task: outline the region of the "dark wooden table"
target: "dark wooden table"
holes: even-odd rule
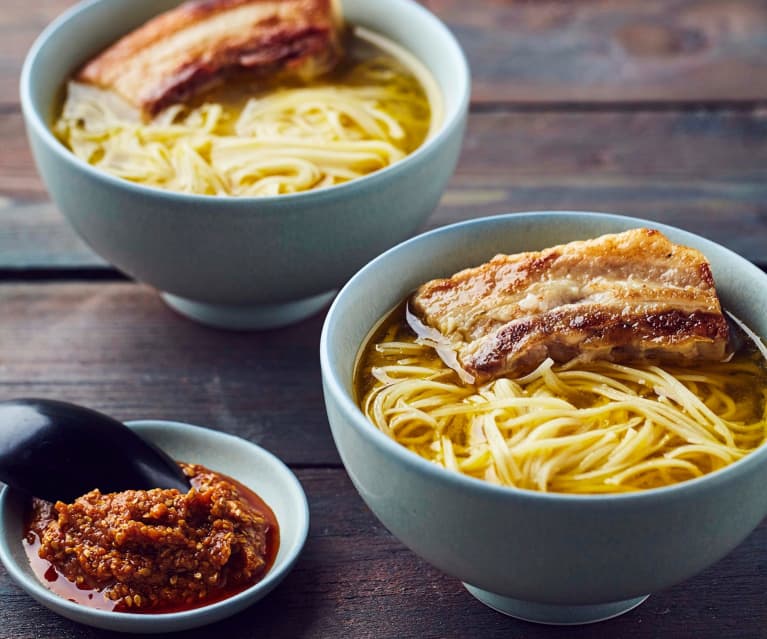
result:
[[[732,554],[696,578],[653,596],[637,610],[606,623],[576,628],[542,627],[510,619],[479,604],[456,580],[443,575],[411,554],[377,522],[353,489],[333,446],[322,401],[318,353],[322,315],[283,330],[246,334],[227,333],[198,326],[172,313],[149,287],[128,280],[80,243],[50,202],[34,168],[24,135],[17,93],[18,74],[24,54],[39,30],[73,0],[3,0],[0,16],[0,398],[43,396],[83,403],[122,419],[165,418],[208,426],[245,437],[273,451],[294,469],[309,496],[312,522],[308,543],[295,569],[271,596],[235,617],[184,636],[355,638],[410,637],[667,637],[730,638],[767,637],[767,525],[762,525]],[[767,267],[767,0],[478,0],[429,0],[424,3],[451,25],[466,50],[475,76],[472,108],[462,160],[441,204],[428,221],[429,228],[483,215],[538,209],[602,210],[659,220],[698,232]],[[93,637],[106,634],[56,616],[30,599],[0,570],[0,637]]]

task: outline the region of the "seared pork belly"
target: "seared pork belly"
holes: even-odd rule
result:
[[[330,70],[340,58],[340,17],[334,14],[331,0],[192,0],[154,18],[121,39],[85,65],[76,77],[78,81],[113,90],[148,115],[153,115],[173,103],[179,102],[238,73],[261,73],[286,70],[309,78]]]
[[[430,281],[419,288],[408,303],[412,326],[435,345],[447,363],[458,369],[464,380],[480,382],[502,376],[515,377],[529,373],[548,357],[557,362],[602,360],[688,363],[698,360],[721,360],[727,355],[728,325],[722,313],[709,264],[699,251],[673,243],[658,230],[637,229],[584,241],[577,241],[536,252],[497,256],[479,267],[466,269],[449,278]]]

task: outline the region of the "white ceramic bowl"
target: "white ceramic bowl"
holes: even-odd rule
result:
[[[521,618],[550,623],[583,623],[611,617],[638,605],[648,593],[671,586],[703,570],[729,552],[754,529],[767,512],[767,446],[718,472],[674,486],[624,495],[575,495],[547,494],[496,486],[439,468],[402,447],[368,422],[353,400],[352,375],[357,353],[367,334],[380,318],[422,283],[486,261],[496,254],[535,250],[570,241],[643,226],[661,229],[674,241],[700,249],[710,261],[723,304],[760,335],[767,335],[767,275],[744,259],[717,244],[681,230],[634,218],[571,212],[510,214],[453,225],[415,238],[392,249],[367,265],[342,289],[327,316],[321,339],[321,363],[326,405],[334,439],[350,477],[366,503],[396,537],[431,564],[462,580],[473,595],[492,607]]]
[[[176,422],[146,420],[127,422],[128,426],[158,446],[176,460],[200,464],[230,476],[252,489],[272,508],[280,528],[280,545],[273,566],[262,580],[249,588],[226,599],[200,608],[179,612],[159,614],[134,614],[97,610],[66,600],[44,587],[32,572],[22,544],[26,498],[5,486],[0,494],[0,559],[13,580],[41,604],[74,621],[104,629],[135,633],[156,633],[178,631],[205,625],[235,614],[264,597],[289,573],[302,549],[308,533],[309,513],[306,497],[300,484],[291,471],[275,456],[256,445],[234,436],[208,429]]]
[[[383,170],[339,186],[292,195],[236,198],[180,194],[137,185],[101,172],[72,155],[49,130],[63,83],[91,56],[152,16],[177,4],[179,0],[87,0],[69,10],[45,29],[28,53],[21,76],[21,101],[27,132],[38,169],[53,200],[83,239],[100,255],[126,273],[161,290],[166,301],[182,313],[206,323],[227,328],[263,328],[295,322],[321,309],[345,280],[371,258],[414,233],[435,208],[454,169],[462,141],[470,90],[469,71],[460,47],[447,28],[428,11],[411,0],[341,0],[347,21],[380,33],[406,48],[431,72],[443,101],[443,119],[436,133],[411,155]]]

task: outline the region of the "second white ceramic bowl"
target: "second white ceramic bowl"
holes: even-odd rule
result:
[[[168,303],[182,313],[205,323],[228,328],[267,328],[300,320],[322,308],[346,279],[371,258],[414,233],[434,209],[456,164],[462,141],[470,89],[468,66],[459,45],[446,27],[437,18],[412,0],[342,0],[346,20],[384,35],[413,53],[432,74],[443,97],[443,117],[439,129],[425,144],[403,160],[380,171],[339,186],[292,195],[257,198],[231,198],[182,194],[145,187],[105,174],[75,157],[52,135],[51,126],[64,83],[89,57],[159,12],[178,4],[178,0],[85,0],[58,18],[40,35],[27,56],[21,76],[21,102],[28,135],[38,169],[54,202],[83,239],[100,255],[126,273],[159,289]]]
[[[543,212],[487,218],[443,228],[407,241],[368,264],[344,287],[328,313],[321,338],[321,363],[326,406],[335,442],[352,481],[369,507],[396,537],[431,564],[462,580],[473,595],[492,607],[521,618],[550,623],[583,623],[611,617],[638,605],[647,594],[668,587],[695,574],[724,556],[746,537],[767,513],[767,446],[720,471],[679,485],[631,494],[586,496],[540,493],[496,486],[437,467],[401,446],[369,423],[354,401],[353,372],[359,348],[373,326],[421,283],[482,263],[498,253],[518,253],[638,227],[660,228],[674,241],[697,248],[709,258],[723,305],[761,335],[767,335],[767,275],[749,262],[721,246],[693,234],[640,219],[573,212]]]

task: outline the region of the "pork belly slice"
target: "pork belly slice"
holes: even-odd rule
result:
[[[459,371],[465,382],[481,382],[502,376],[517,377],[529,373],[548,357],[560,363],[576,360],[642,361],[686,363],[702,360],[722,360],[727,354],[729,335],[708,262],[699,251],[672,243],[662,232],[649,229],[637,229],[584,241],[577,241],[540,251],[509,255],[498,255],[487,263],[422,285],[409,300],[410,323],[427,341],[434,344],[447,364]]]
[[[181,102],[235,74],[286,71],[310,78],[330,70],[341,57],[340,16],[333,11],[333,0],[192,0],[155,17],[127,35],[86,64],[75,77],[78,81],[113,90],[150,117],[171,104]]]

